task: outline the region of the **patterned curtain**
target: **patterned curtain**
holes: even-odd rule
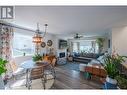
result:
[[[9,61],[11,59],[12,55],[12,46],[13,32],[13,28],[8,26],[0,25],[0,57],[1,57]]]

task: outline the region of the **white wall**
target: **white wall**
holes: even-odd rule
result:
[[[54,36],[54,44],[55,54],[58,58],[60,52],[65,52],[65,55],[67,55],[67,53],[66,48],[62,49],[59,49],[59,41],[60,39],[67,40],[65,37],[58,36]]]
[[[104,36],[105,40],[104,43],[104,47],[103,52],[108,51],[109,54],[111,54],[112,50],[112,30],[110,30],[112,29],[108,30],[106,34]],[[110,43],[109,42],[108,40],[110,40]],[[109,43],[110,44],[110,48],[109,45]]]
[[[46,45],[46,47],[44,48],[41,47],[41,51],[42,55],[44,52],[45,54],[48,53],[49,49],[50,48],[54,48],[54,54],[55,52],[55,36],[51,34],[47,33],[43,39],[43,41],[47,44],[48,39],[49,40],[52,40],[53,43],[51,47],[50,47]]]
[[[112,30],[109,30],[108,34],[107,32],[107,40],[110,40],[110,48],[108,47],[108,53],[111,54],[112,52]],[[107,46],[108,46],[108,42],[107,41]]]
[[[121,27],[113,28],[112,31],[112,52],[115,48],[116,53],[120,54],[121,55],[126,55],[127,57],[127,41],[126,43],[127,39],[127,26],[125,27]]]

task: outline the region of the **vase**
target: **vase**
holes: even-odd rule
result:
[[[3,79],[1,75],[0,76],[0,89],[5,89]]]
[[[113,79],[107,76],[106,79],[106,81],[104,85],[104,89],[117,89],[117,83],[116,79]]]

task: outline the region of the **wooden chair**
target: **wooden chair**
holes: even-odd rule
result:
[[[45,84],[46,80],[44,79],[46,79],[44,75],[44,71],[43,66],[38,64],[38,66],[37,67],[30,70],[30,73],[27,85],[29,90],[30,89],[32,88],[31,83],[32,85],[32,80],[39,79],[43,80],[42,81],[42,84],[45,90]]]
[[[57,59],[55,58],[54,57],[51,63],[53,67],[57,64],[56,63]]]
[[[43,61],[50,63],[51,63],[51,60],[49,60],[48,56],[44,56]]]
[[[51,79],[55,79],[56,78],[55,69],[56,60],[58,59],[54,58],[51,63],[52,64],[47,65],[49,66],[44,67],[44,74],[47,79],[46,75],[47,76],[48,75],[52,75],[54,77],[52,78],[48,78],[48,80]]]
[[[52,64],[52,71],[54,76],[54,80],[56,78],[55,69],[55,67],[57,59],[55,57],[52,61],[51,66]]]
[[[54,55],[49,55],[47,59],[51,61],[51,64],[52,62],[55,57]]]

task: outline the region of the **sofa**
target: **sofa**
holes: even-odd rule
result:
[[[87,64],[93,59],[97,59],[97,58],[102,55],[104,54],[100,54],[90,53],[73,53],[73,61],[79,62]]]
[[[105,57],[105,55],[101,55],[103,56],[100,56],[96,59],[92,59],[91,61],[86,64],[82,64],[84,63],[79,64],[79,67],[80,71],[84,72],[86,67],[89,66],[94,65],[92,64],[96,64],[104,66],[105,65],[104,61]]]

